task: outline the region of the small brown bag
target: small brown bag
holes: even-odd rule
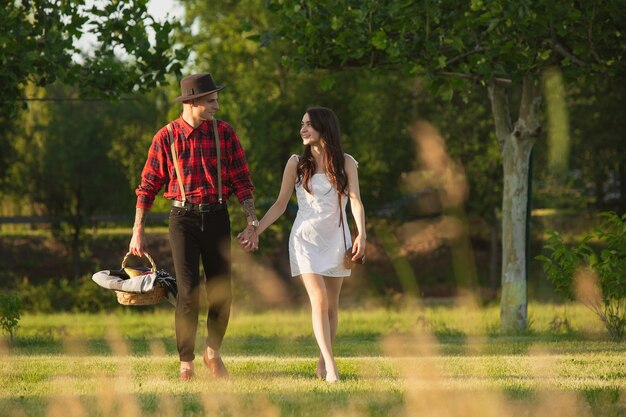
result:
[[[352,249],[347,246],[347,242],[345,236],[344,228],[343,211],[341,201],[341,194],[338,194],[339,201],[340,221],[340,225],[342,229],[342,234],[344,241],[344,246],[346,249],[344,256],[343,264],[345,269],[351,269],[357,264],[365,264],[365,255],[355,260],[351,260],[353,256]]]
[[[347,269],[352,269],[355,265],[356,264],[364,264],[365,262],[365,256],[363,256],[354,261],[352,259],[353,255],[351,249],[347,249],[344,256],[344,268]]]

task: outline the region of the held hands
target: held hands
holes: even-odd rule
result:
[[[252,252],[258,250],[259,239],[256,226],[249,225],[240,233],[237,236],[238,241],[242,248],[247,252]]]

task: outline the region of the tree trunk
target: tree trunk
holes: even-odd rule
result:
[[[490,260],[490,289],[495,292],[498,288],[498,280],[500,276],[500,271],[498,268],[499,243],[498,234],[498,210],[494,207],[493,213],[493,217],[492,222],[490,226],[491,231]]]
[[[81,274],[81,270],[80,266],[81,262],[81,235],[82,221],[79,217],[71,220],[72,229],[71,236],[72,270],[72,274],[74,279],[78,279]]]
[[[504,179],[503,188],[502,237],[502,271],[501,320],[502,330],[508,332],[523,329],[527,326],[526,243],[526,235],[529,159],[533,141],[529,141],[528,138],[519,138],[511,137],[505,144],[502,154]]]
[[[620,211],[626,209],[626,165],[623,161],[619,163],[619,195]]]
[[[540,131],[538,115],[541,98],[540,86],[537,81],[527,77],[523,82],[519,116],[515,124],[511,124],[506,93],[502,87],[493,83],[489,86],[489,90],[498,141],[501,149],[504,179],[503,185],[502,224],[502,261],[501,328],[504,333],[525,329],[527,325],[527,306],[526,261],[527,253],[526,236],[528,189],[529,157],[536,138]]]

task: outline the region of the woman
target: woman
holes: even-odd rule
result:
[[[318,378],[331,382],[339,381],[338,371],[332,351],[332,345],[337,330],[339,296],[344,276],[349,276],[351,271],[343,266],[346,250],[351,248],[352,260],[356,261],[364,256],[366,243],[365,220],[364,208],[360,196],[356,160],[342,150],[338,119],[332,110],[321,107],[312,107],[307,110],[302,119],[300,133],[305,149],[301,156],[294,155],[287,161],[278,198],[260,222],[257,231],[259,235],[278,219],[285,211],[295,186],[299,210],[290,234],[289,251],[292,276],[301,276],[311,303],[313,328],[320,351],[316,372]],[[358,232],[353,245],[345,216],[345,208],[349,197]],[[251,245],[241,236],[238,241],[246,248]]]

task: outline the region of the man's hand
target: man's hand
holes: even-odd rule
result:
[[[243,249],[247,252],[250,252],[258,250],[258,246],[259,240],[257,232],[257,228],[249,224],[242,232],[237,235],[238,240]]]
[[[145,243],[144,226],[147,215],[147,211],[141,208],[137,207],[136,209],[135,220],[133,227],[133,233],[129,247],[129,252],[134,255],[139,257],[143,256],[144,251],[146,242]]]
[[[133,228],[133,234],[129,246],[129,252],[134,255],[139,257],[143,256],[144,251],[146,242],[145,241],[145,236],[143,226],[138,228]]]

